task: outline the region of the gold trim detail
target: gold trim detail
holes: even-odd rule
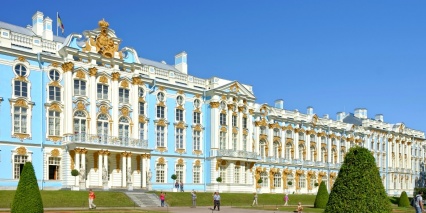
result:
[[[100,76],[99,78],[99,82],[104,84],[108,85],[108,78],[104,76]]]
[[[74,64],[71,62],[65,62],[67,63],[63,63],[61,66],[62,69],[64,73],[69,71],[73,71],[71,70],[74,68]]]
[[[51,111],[53,111],[62,112],[61,107],[57,104],[55,103],[51,105],[48,110]]]
[[[123,107],[121,110],[121,114],[126,117],[129,115],[129,109],[127,107]]]
[[[76,77],[76,78],[81,79],[85,79],[85,73],[83,71],[79,70],[78,72],[77,70]]]
[[[126,88],[130,87],[129,86],[129,83],[128,82],[124,80],[124,81],[121,82],[121,87]]]
[[[16,133],[12,136],[21,140],[23,140],[28,138],[31,136],[28,134],[20,133]]]
[[[108,110],[107,106],[104,105],[100,106],[100,107],[99,111],[104,114],[109,114],[109,110]]]
[[[18,61],[23,62],[27,62],[25,58],[22,56],[18,56],[17,59]]]
[[[24,147],[22,146],[18,148],[17,147],[16,151],[18,155],[26,155],[27,153],[27,149]]]
[[[97,72],[98,71],[96,67],[93,67],[88,69],[90,77],[91,76],[96,76]]]
[[[179,160],[178,158],[177,165],[184,165],[184,161],[181,157]]]
[[[219,102],[210,102],[210,107],[213,108],[219,108],[219,104],[220,106]]]
[[[114,81],[118,81],[120,77],[120,73],[118,72],[113,72],[112,75],[112,80]]]
[[[77,104],[77,108],[76,106],[77,110],[85,110],[86,107],[82,101],[79,101]]]
[[[51,152],[51,156],[53,157],[57,157],[61,154],[60,153],[58,149],[53,149]]]
[[[143,83],[142,79],[139,77],[133,77],[132,80],[132,84],[135,85],[142,85]]]
[[[48,136],[48,138],[47,136],[48,140],[56,142],[61,140],[63,138],[59,136]]]
[[[195,166],[201,166],[201,164],[200,160],[196,160],[194,163]]]
[[[145,116],[141,115],[140,114],[138,119],[139,123],[146,123],[146,121]]]
[[[162,157],[161,156],[158,160],[158,164],[165,164],[165,159]]]

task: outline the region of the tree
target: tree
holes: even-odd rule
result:
[[[77,169],[73,169],[72,171],[71,169],[71,175],[75,177],[76,180],[76,176],[80,175],[79,174],[79,171]]]
[[[222,182],[222,178],[219,176],[220,177],[216,178],[216,180],[219,184],[220,183]]]
[[[172,174],[171,177],[172,180],[173,178],[174,182],[177,178],[177,175],[176,174]]]
[[[20,179],[19,180],[17,189],[13,201],[11,211],[13,213],[24,213],[28,212],[39,213],[43,212],[43,204],[41,195],[39,189],[35,173],[33,166],[31,162],[26,162],[20,175]]]
[[[400,196],[398,204],[399,207],[410,207],[410,202],[408,198],[407,193],[404,191],[403,191]]]
[[[314,206],[316,208],[320,208],[324,209],[326,207],[329,197],[328,191],[327,190],[326,185],[324,181],[322,181],[318,190],[315,201]]]
[[[377,167],[373,156],[368,149],[356,146],[358,147],[352,147],[346,155],[336,180],[331,191],[327,205],[325,209],[325,213],[344,212],[392,212],[390,201],[387,196]]]

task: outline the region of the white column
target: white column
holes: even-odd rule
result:
[[[103,182],[102,178],[103,176],[103,163],[102,165],[104,151],[98,151],[98,186],[102,186]]]
[[[141,165],[142,183],[141,187],[144,188],[148,187],[147,186],[147,173],[149,172],[149,168],[147,162],[146,154],[142,154],[141,157],[141,159],[142,165]]]
[[[219,102],[212,102],[210,103],[211,111],[211,137],[211,148],[214,149],[218,149],[219,147],[219,134],[220,130],[219,117]]]
[[[89,109],[89,113],[91,121],[88,123],[89,130],[88,134],[97,134],[96,123],[97,118],[96,115],[97,111],[96,113],[97,88],[96,78],[97,68],[93,67],[94,68],[89,68],[89,84],[87,85],[90,104]]]
[[[274,150],[273,143],[273,128],[269,128],[268,126],[264,127],[266,128],[267,135],[268,141],[267,140],[268,146],[268,154],[267,152],[268,157],[273,157]]]
[[[64,90],[63,100],[64,98],[64,134],[74,134],[73,127],[73,118],[72,120],[73,105],[72,101],[73,97],[73,87],[72,72],[74,65],[72,62],[67,62],[62,65],[63,74]]]
[[[132,157],[131,159],[132,153],[128,153],[127,156],[126,175],[127,173],[127,169],[129,169],[130,175],[130,181],[133,182],[133,178],[132,177],[133,171],[131,161]]]
[[[85,149],[84,148],[81,152],[81,158],[82,164],[81,162],[83,170],[85,174],[84,173],[84,177],[86,177],[85,181],[86,179],[87,181],[86,173],[87,175],[86,166],[86,156],[87,150]]]
[[[111,136],[118,136],[118,125],[119,111],[118,106],[119,100],[118,91],[119,87],[118,83],[120,76],[119,72],[115,72],[113,73],[112,74],[111,88],[111,103],[115,103],[112,110],[112,122],[114,123],[111,123],[112,127]]]
[[[122,176],[122,187],[124,187],[128,184],[126,184],[127,180],[126,176],[127,172],[126,162],[127,154],[128,153],[125,152],[121,153],[122,159],[122,170],[121,168]]]
[[[75,149],[75,170],[76,168],[79,173],[80,171],[80,151],[82,150],[78,149]],[[75,185],[78,186],[79,184],[80,179],[80,175],[77,177],[79,178],[75,178]]]
[[[135,80],[136,77],[134,77],[133,80],[130,93],[132,94],[132,96],[130,100],[134,110],[133,109],[132,116],[132,122],[133,124],[131,137],[133,138],[142,140],[142,138],[139,138],[139,99],[138,92],[139,88],[137,82],[139,80]],[[139,79],[141,78],[136,78]]]
[[[108,151],[104,151],[103,160],[103,166],[104,168],[105,167],[107,174],[106,173],[107,177],[107,181],[108,179],[109,174],[108,163],[108,157],[110,154],[110,152]],[[103,169],[102,167],[102,172],[103,170]]]
[[[232,118],[232,113],[233,113],[232,109],[229,109],[228,105],[226,111],[227,112],[226,117],[226,123],[228,128],[227,135],[227,144],[226,149],[232,149],[233,140],[232,137],[233,133]]]
[[[299,155],[299,136],[298,132],[294,131],[294,147],[295,145],[294,150],[294,159],[298,159],[301,160],[301,157]]]

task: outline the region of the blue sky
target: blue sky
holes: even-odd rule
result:
[[[338,0],[317,1],[288,0],[278,1],[229,1],[225,0],[207,1],[78,1],[26,1],[17,0],[4,2],[0,8],[0,20],[17,25],[24,26],[31,23],[31,17],[38,10],[56,21],[56,12],[59,12],[65,26],[65,34],[78,33],[96,28],[99,20],[103,18],[110,23],[110,26],[123,41],[120,47],[128,46],[136,49],[140,57],[158,61],[164,60],[169,64],[174,64],[174,55],[182,51],[188,52],[188,73],[197,77],[208,78],[215,76],[252,85],[258,102],[272,104],[277,99],[283,99],[285,108],[291,110],[297,109],[302,112],[306,112],[306,107],[311,106],[320,117],[327,113],[335,120],[335,114],[340,111],[351,112],[356,108],[363,107],[368,109],[368,117],[373,117],[377,114],[383,114],[385,122],[395,123],[403,122],[410,128],[426,131],[426,101],[425,97],[426,57],[426,1],[378,1],[344,1]]]

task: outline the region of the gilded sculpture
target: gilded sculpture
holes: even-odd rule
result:
[[[100,33],[94,38],[90,38],[87,42],[86,40],[86,45],[83,49],[83,51],[91,51],[93,46],[94,47],[96,48],[96,52],[102,55],[107,58],[114,58],[116,52],[121,60],[123,57],[121,51],[118,51],[119,46],[118,42],[114,41],[114,39],[109,36],[108,33],[109,23],[104,20],[102,20],[98,22],[98,24],[100,29]]]

